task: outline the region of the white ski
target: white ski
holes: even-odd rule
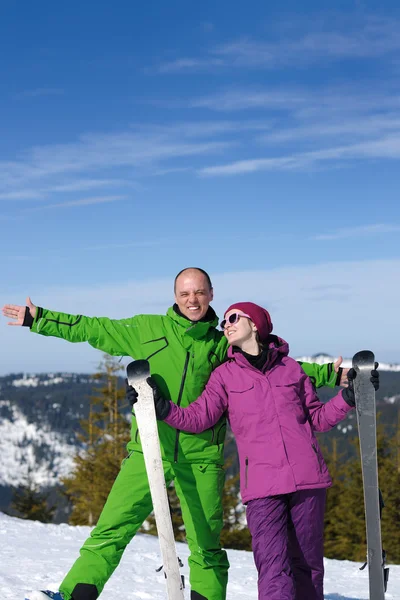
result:
[[[385,567],[382,551],[380,509],[378,477],[375,391],[370,379],[375,362],[374,354],[370,351],[360,351],[353,356],[353,367],[356,371],[357,375],[354,381],[354,385],[362,470],[365,510],[367,545],[367,560],[369,575],[370,600],[384,600],[386,583],[388,571]]]
[[[150,374],[149,364],[147,360],[137,360],[130,363],[127,367],[127,376],[129,384],[135,388],[138,393],[138,400],[134,408],[140,436],[149,483],[163,564],[166,580],[168,600],[184,600],[183,581],[180,574],[167,493],[161,455],[156,416],[153,398],[153,391],[146,381]]]

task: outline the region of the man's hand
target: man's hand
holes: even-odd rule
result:
[[[23,326],[25,322],[25,316],[28,308],[28,310],[31,316],[34,320],[37,311],[37,307],[32,302],[29,296],[26,301],[26,306],[22,306],[9,304],[5,305],[2,310],[3,314],[6,318],[10,318],[14,320],[8,323],[8,325],[15,326]]]
[[[343,387],[347,387],[348,385],[348,376],[349,368],[342,368],[341,365],[343,361],[342,355],[341,357],[340,355],[334,364],[334,369],[337,374],[338,374],[337,385],[339,385]]]
[[[355,400],[354,385],[354,381],[357,376],[356,369],[352,368],[348,370],[347,378],[348,376],[348,386],[343,392],[343,398],[350,406],[354,407],[356,404]],[[374,365],[374,369],[370,371],[371,375],[370,380],[376,392],[379,388],[379,373],[378,371],[379,363],[375,361]]]

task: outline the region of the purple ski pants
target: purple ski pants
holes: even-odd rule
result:
[[[323,561],[323,536],[326,489],[311,489],[283,495],[252,500],[247,505],[247,521],[252,537],[252,545],[255,563],[258,571],[258,582],[259,600],[324,600],[323,587],[324,566]]]

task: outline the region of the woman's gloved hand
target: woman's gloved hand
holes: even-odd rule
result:
[[[152,377],[149,377],[145,380],[152,389],[153,393],[153,398],[155,407],[156,415],[157,420],[164,420],[168,415],[170,411],[170,401],[164,398],[161,394],[155,382]],[[131,404],[132,408],[138,400],[138,393],[134,387],[129,385],[129,384],[126,378],[126,397],[128,401]]]
[[[353,367],[347,372],[348,387],[343,389],[342,393],[344,399],[350,406],[354,407],[356,404],[355,400],[354,387],[354,381],[357,376],[357,373]],[[370,380],[376,392],[379,388],[379,373],[378,371],[379,363],[375,362],[373,371],[371,369],[371,375]]]

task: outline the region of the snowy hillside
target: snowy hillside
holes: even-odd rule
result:
[[[88,527],[73,527],[65,524],[57,525],[45,525],[39,522],[23,521],[0,514],[0,533],[2,542],[0,546],[0,600],[23,600],[28,590],[45,588],[56,589],[78,554],[78,550],[90,531]],[[140,534],[132,542],[125,553],[120,566],[106,586],[101,598],[103,600],[115,600],[119,598],[126,600],[165,600],[166,595],[163,575],[154,571],[161,564],[157,537]],[[325,559],[325,600],[368,600],[368,577],[366,571],[359,571],[359,564],[350,562]],[[231,565],[228,588],[227,600],[257,600],[257,575],[251,552],[228,550],[229,560]],[[385,600],[398,600],[400,596],[400,566],[390,566],[389,589]],[[190,597],[187,562],[188,550],[186,544],[178,544],[178,552],[184,563],[183,571],[186,581],[185,599]]]
[[[76,445],[67,443],[65,436],[51,430],[47,424],[29,423],[26,417],[16,406],[10,405],[5,401],[0,401],[0,408],[8,407],[9,417],[0,419],[0,453],[1,457],[0,478],[0,485],[17,485],[26,483],[29,477],[30,482],[41,487],[55,485],[61,477],[65,476],[71,472],[74,457],[76,453]]]
[[[76,433],[79,427],[79,421],[85,414],[88,393],[94,387],[90,375],[56,374],[49,373],[38,375],[19,374],[0,378],[0,452],[2,458],[0,468],[0,486],[25,484],[28,476],[31,482],[42,487],[54,486],[60,479],[71,471],[73,457],[76,453],[77,447]]]

